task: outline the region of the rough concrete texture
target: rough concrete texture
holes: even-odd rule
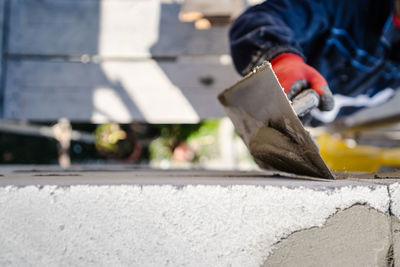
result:
[[[394,183],[389,186],[389,190],[391,198],[391,212],[398,218],[400,218],[400,183]]]
[[[366,206],[356,205],[344,211],[340,211],[328,219],[323,228],[314,228],[294,233],[286,239],[281,241],[274,249],[264,266],[278,266],[282,267],[289,266],[339,266],[344,267],[365,266],[387,266],[392,256],[388,257],[391,243],[391,216],[377,211]]]
[[[0,266],[62,265],[101,266],[260,266],[269,260],[270,253],[292,234],[316,227],[323,227],[337,215],[346,218],[367,216],[370,223],[360,224],[368,232],[376,226],[376,231],[387,232],[387,223],[379,224],[381,216],[388,216],[394,201],[390,197],[387,184],[380,184],[372,180],[364,181],[354,180],[328,181],[297,180],[265,176],[261,173],[241,174],[237,177],[222,173],[192,172],[143,172],[137,170],[128,172],[4,172],[0,180]],[[370,216],[354,213],[351,207],[357,204],[365,205],[373,209]],[[380,260],[388,244],[383,237],[380,248],[370,257]],[[362,245],[366,252],[371,246],[368,241],[376,238],[356,233],[360,239],[366,238]],[[343,235],[349,235],[344,225],[337,230]],[[394,180],[391,189],[396,191],[399,187]],[[325,244],[331,244],[329,238]]]

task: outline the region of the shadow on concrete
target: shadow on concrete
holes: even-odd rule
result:
[[[189,102],[200,118],[212,117],[216,115],[225,116],[217,100],[216,95],[224,89],[219,81],[222,77],[217,77],[216,68],[211,65],[218,65],[209,56],[218,56],[222,53],[229,54],[227,30],[227,27],[212,28],[212,29],[200,31],[195,28],[193,23],[183,22],[179,21],[179,12],[181,8],[181,4],[173,3],[161,3],[158,39],[156,43],[151,47],[150,51],[154,59],[157,60],[159,66],[170,80],[181,92]],[[178,66],[183,69],[171,68],[172,62],[176,63],[181,62]],[[225,82],[223,86],[227,86],[231,84]],[[210,103],[210,99],[213,99],[214,103]]]
[[[7,54],[6,99],[10,103],[14,103],[12,98],[32,89],[35,93],[29,101],[33,102],[23,111],[36,117],[52,115],[41,113],[50,111],[48,107],[61,117],[67,117],[73,121],[89,122],[94,113],[109,117],[114,106],[110,106],[103,110],[98,110],[94,102],[94,96],[98,88],[110,88],[129,113],[144,119],[139,109],[127,92],[126,88],[117,80],[110,80],[99,62],[93,61],[99,53],[99,46],[102,16],[101,1],[53,1],[49,0],[21,1],[9,1],[10,6],[8,18],[9,32],[4,53]],[[6,116],[18,118],[18,111],[19,107],[15,106],[15,113],[6,112]],[[63,101],[59,99],[66,95]],[[46,107],[41,110],[40,106]]]

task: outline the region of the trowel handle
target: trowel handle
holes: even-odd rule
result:
[[[320,99],[318,94],[312,89],[308,89],[304,90],[295,97],[292,101],[292,106],[297,116],[301,117],[308,113],[309,112],[314,108],[319,106]]]

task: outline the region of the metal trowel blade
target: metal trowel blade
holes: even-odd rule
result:
[[[256,69],[234,85],[223,92],[218,97],[226,112],[232,121],[237,132],[244,141],[257,164],[262,168],[270,170],[276,170],[315,177],[330,179],[335,179],[319,154],[319,150],[309,134],[304,128],[301,122],[296,115],[291,105],[277,79],[269,63]]]

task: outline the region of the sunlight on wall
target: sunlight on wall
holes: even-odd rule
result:
[[[129,121],[130,113],[137,111],[144,120],[151,123],[184,122],[191,123],[199,121],[199,116],[178,87],[174,85],[156,61],[152,59],[150,49],[158,40],[160,12],[160,1],[145,1],[125,2],[119,1],[101,1],[101,9],[99,39],[99,53],[103,60],[101,67],[109,80],[120,85],[121,88],[109,90],[124,90],[116,94],[112,95],[103,90],[95,93],[95,107],[112,105],[113,114],[121,112],[123,117]],[[95,112],[93,118],[101,118],[101,114]],[[131,32],[132,36],[126,36],[126,32]],[[126,106],[117,108],[116,109],[116,105]],[[106,59],[113,59],[112,63]],[[126,99],[117,100],[118,97]],[[177,64],[173,61],[170,65]],[[143,23],[147,24],[144,28]]]

